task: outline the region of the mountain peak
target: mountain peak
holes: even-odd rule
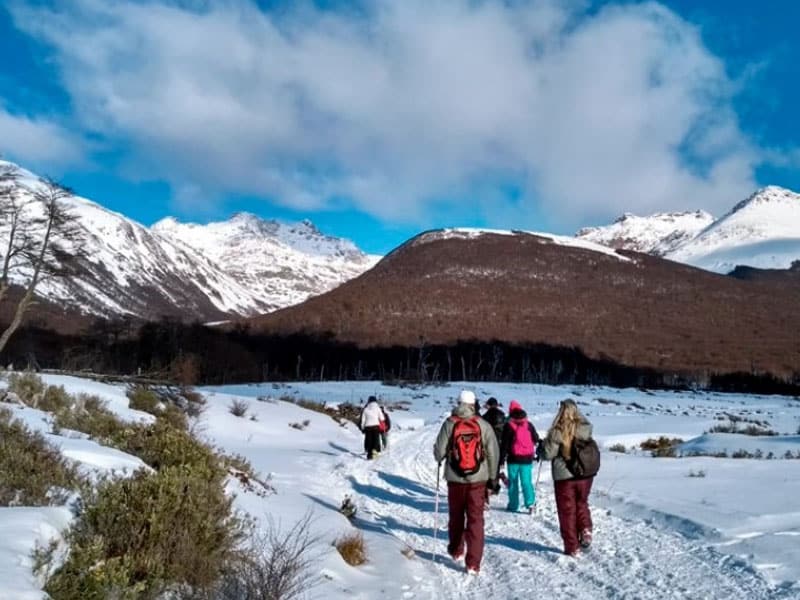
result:
[[[800,195],[788,189],[779,186],[771,185],[760,189],[747,198],[736,204],[729,214],[735,213],[749,207],[769,205],[774,206],[782,205],[789,206],[796,206],[800,205]]]

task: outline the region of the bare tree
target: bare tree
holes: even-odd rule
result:
[[[4,300],[11,285],[11,276],[14,272],[24,275],[23,293],[14,310],[11,322],[0,337],[0,353],[4,349],[10,338],[21,324],[26,312],[32,306],[37,286],[46,278],[64,275],[66,261],[78,254],[81,238],[75,217],[68,211],[64,201],[73,194],[70,190],[50,179],[40,179],[36,184],[29,187],[20,184],[20,172],[15,166],[7,166],[0,169],[0,232],[7,235],[2,250],[2,271],[0,275],[0,301]]]

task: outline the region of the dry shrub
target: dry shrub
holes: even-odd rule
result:
[[[627,450],[624,444],[620,443],[615,443],[607,449],[611,452],[623,453],[623,454],[627,452]]]
[[[362,532],[352,532],[354,533],[345,534],[335,540],[334,545],[344,560],[351,566],[358,566],[367,562],[367,551]]]
[[[68,462],[55,447],[51,446],[40,433],[31,431],[20,421],[13,419],[12,413],[5,409],[0,409],[0,506],[42,506],[63,504],[67,499],[70,491],[78,489],[80,482],[80,478],[75,467]]]
[[[233,415],[237,417],[244,417],[247,413],[249,405],[246,401],[238,399],[234,399],[229,406],[229,412]]]
[[[683,442],[683,440],[679,438],[672,438],[672,439],[662,436],[657,439],[653,438],[641,442],[640,447],[642,450],[651,451],[651,455],[654,457],[675,457],[677,452],[676,451],[677,446]]]
[[[209,594],[203,594],[202,599],[215,600],[292,600],[303,596],[320,581],[310,572],[318,556],[316,549],[320,539],[311,533],[312,518],[309,512],[286,532],[271,520],[265,532],[252,538],[227,565],[222,576]]]
[[[189,387],[195,385],[199,379],[200,371],[200,359],[195,355],[190,353],[180,355],[173,360],[170,366],[170,372],[171,378],[183,387]]]

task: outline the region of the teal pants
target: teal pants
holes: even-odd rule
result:
[[[524,505],[527,509],[535,504],[535,491],[532,479],[532,464],[508,464],[509,492],[509,498],[507,510],[516,512],[519,508],[519,498],[520,486],[523,496]]]

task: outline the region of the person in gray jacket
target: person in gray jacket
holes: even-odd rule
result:
[[[588,440],[592,435],[592,426],[572,399],[562,401],[558,412],[542,444],[545,458],[552,461],[552,478],[554,482],[556,505],[565,553],[572,556],[579,554],[581,548],[589,548],[592,538],[592,520],[588,500],[594,478],[576,479],[568,469],[566,461],[570,458],[573,439]]]
[[[475,393],[464,389],[459,395],[458,404],[450,416],[442,425],[434,446],[434,456],[438,464],[446,459],[445,468],[445,478],[448,483],[449,535],[448,554],[457,561],[464,557],[467,572],[474,575],[479,572],[484,546],[484,500],[487,486],[495,488],[498,469],[499,450],[497,439],[490,425],[475,413]],[[470,456],[464,456],[466,447]]]

